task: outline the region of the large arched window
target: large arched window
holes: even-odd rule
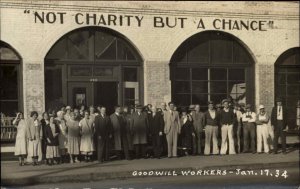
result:
[[[172,100],[180,106],[185,106],[192,104],[198,103],[206,107],[207,101],[211,100],[217,103],[226,98],[231,98],[240,103],[254,103],[254,92],[253,88],[254,80],[254,62],[248,51],[231,35],[221,32],[208,31],[197,34],[191,37],[182,43],[172,56],[170,64],[172,87]]]
[[[23,111],[22,104],[21,85],[22,81],[21,74],[21,59],[15,51],[7,44],[1,41],[0,42],[0,101],[1,103],[0,108],[0,112],[7,116],[15,116],[17,111]]]
[[[275,64],[275,97],[281,97],[284,101],[283,103],[287,106],[288,112],[288,124],[290,128],[294,128],[296,124],[296,112],[297,100],[300,100],[300,56],[299,58],[300,53],[300,49],[299,47],[293,48],[286,51],[278,58]]]
[[[109,29],[94,27],[86,27],[71,32],[63,36],[51,49],[48,53],[45,59],[45,74],[46,96],[46,108],[57,108],[63,104],[67,104],[72,106],[89,105],[106,105],[111,112],[114,105],[133,105],[142,102],[142,60],[137,51],[123,36]]]

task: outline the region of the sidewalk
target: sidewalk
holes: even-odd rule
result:
[[[156,171],[160,170],[167,171],[193,170],[204,169],[208,170],[215,169],[227,170],[242,169],[263,169],[290,166],[299,166],[299,148],[285,155],[281,154],[243,154],[220,156],[194,156],[175,158],[150,159],[130,160],[132,161],[122,160],[113,161],[101,164],[97,162],[87,163],[65,164],[50,166],[44,165],[36,166],[28,165],[20,167],[16,161],[9,161],[1,162],[1,181],[2,185],[27,185],[43,183],[72,182],[95,181],[110,179],[123,179],[133,177],[133,171],[140,170]]]

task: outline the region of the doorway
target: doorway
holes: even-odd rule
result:
[[[107,110],[106,111],[108,115],[112,114],[114,111],[114,106],[118,105],[118,83],[116,82],[95,82],[94,85],[94,105],[96,106],[100,105],[106,107]]]
[[[68,82],[68,105],[70,105],[73,107],[78,107],[78,109],[81,105],[88,106],[100,106],[98,105],[105,106],[107,109],[107,113],[108,115],[114,112],[114,106],[118,104],[118,82],[110,82],[112,81],[106,82]]]

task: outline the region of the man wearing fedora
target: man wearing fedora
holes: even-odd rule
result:
[[[281,140],[282,151],[285,155],[286,151],[286,139],[287,121],[287,111],[285,107],[283,107],[281,98],[277,98],[276,101],[276,105],[277,106],[273,107],[271,115],[271,125],[275,126],[274,127],[274,149],[273,153],[276,154],[278,153],[278,140],[280,136]]]
[[[224,107],[222,111],[221,109],[220,115],[221,133],[222,142],[221,145],[221,149],[220,153],[221,155],[225,155],[227,153],[228,145],[227,139],[229,142],[229,154],[236,154],[234,146],[233,129],[233,125],[235,121],[235,116],[233,111],[230,107],[229,109],[229,101],[226,99],[225,98],[222,102],[222,103]]]
[[[244,140],[243,153],[247,153],[249,150],[249,136],[250,134],[251,146],[251,150],[253,154],[256,153],[255,144],[256,125],[256,113],[251,111],[251,105],[249,104],[247,104],[245,108],[247,110],[243,113],[242,117],[243,127],[243,134]]]
[[[178,134],[180,134],[181,129],[181,125],[180,121],[179,114],[178,112],[174,110],[175,104],[172,102],[168,102],[169,110],[164,112],[164,121],[165,125],[164,132],[166,135],[167,142],[168,146],[168,156],[169,158],[173,157],[177,157],[177,144]]]
[[[142,158],[140,157],[146,158],[146,148],[148,132],[149,127],[148,124],[148,120],[147,113],[143,112],[142,111],[143,107],[141,105],[137,105],[136,108],[137,111],[132,115],[131,124],[130,122],[131,126],[130,129],[132,133],[132,144],[133,142],[136,158],[137,159]]]
[[[195,137],[193,137],[193,155],[200,155],[201,153],[201,148],[203,141],[204,141],[202,137],[203,133],[204,124],[205,124],[204,118],[204,114],[200,111],[200,105],[198,104],[194,105],[190,105],[189,110],[191,111],[190,115],[191,115],[195,132]]]

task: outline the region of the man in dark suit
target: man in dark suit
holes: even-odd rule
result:
[[[97,149],[97,158],[100,163],[104,161],[103,160],[107,161],[109,158],[109,138],[113,137],[112,136],[111,133],[112,131],[111,126],[110,119],[106,114],[106,108],[102,106],[101,108],[100,106],[100,112],[95,118],[95,133],[97,140],[96,139]]]
[[[114,146],[117,153],[118,158],[121,159],[121,152],[124,151],[125,157],[128,160],[130,160],[129,150],[129,146],[127,137],[126,132],[127,134],[126,126],[126,122],[125,118],[121,114],[121,108],[118,104],[118,106],[115,106],[115,113],[113,113],[110,117],[111,122],[113,130]]]
[[[133,113],[131,121],[131,123],[132,141],[134,146],[136,157],[136,159],[138,159],[142,156],[144,158],[146,158],[146,149],[148,130],[148,124],[147,113],[142,112],[142,108],[144,108],[140,105],[138,105],[136,106],[137,112]]]
[[[162,139],[164,128],[164,122],[162,114],[158,112],[156,107],[154,105],[151,110],[152,112],[152,114],[148,115],[149,125],[150,136],[151,138],[154,155],[154,157],[159,159],[161,155],[162,151]]]
[[[271,115],[271,125],[273,125],[274,129],[274,149],[273,153],[276,154],[277,154],[278,148],[278,140],[280,136],[281,140],[282,150],[283,154],[286,154],[286,139],[287,121],[287,111],[285,107],[283,107],[281,98],[277,98],[276,101],[276,105],[277,106],[273,107]]]

